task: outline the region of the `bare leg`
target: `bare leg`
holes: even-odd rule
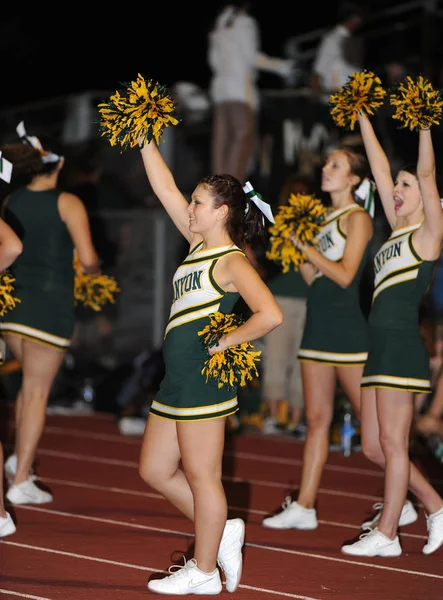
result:
[[[160,418],[150,414],[148,419],[144,435],[140,458],[139,471],[140,475],[145,482],[160,493],[188,518],[192,521],[194,520],[194,501],[190,487],[182,469],[179,468],[181,458],[177,435],[177,425],[175,421]]]
[[[298,503],[308,509],[314,508],[317,494],[323,471],[329,452],[329,433],[333,415],[334,396],[336,383],[335,367],[318,363],[302,362],[302,371],[307,427],[307,433],[304,448],[302,475],[298,499]]]
[[[373,462],[383,468],[385,467],[385,457],[380,442],[380,432],[377,408],[375,388],[367,388],[362,390],[362,409],[361,422],[362,450],[366,457]],[[409,488],[418,500],[422,502],[428,514],[432,514],[443,508],[443,501],[438,493],[415,465],[410,463],[409,471],[410,473]]]
[[[194,556],[201,571],[212,572],[215,568],[221,539],[227,516],[227,507],[225,495],[221,480],[222,459],[225,430],[225,419],[216,419],[199,422],[176,423],[150,415],[145,432],[140,459],[140,475],[149,485],[158,491],[193,522],[195,513],[195,551]],[[181,457],[187,476],[179,467]],[[202,454],[202,447],[206,450]]]
[[[410,463],[408,454],[410,429],[414,412],[413,393],[396,390],[376,389],[376,396],[377,411],[379,426],[381,447],[386,461],[385,471],[384,500],[383,512],[379,524],[379,530],[390,539],[395,538],[402,509],[406,499],[410,475]]]
[[[360,385],[364,367],[363,365],[361,366],[345,367],[341,367],[337,369],[338,378],[341,384],[343,390],[352,405],[356,418],[360,420],[361,416],[361,390]]]
[[[225,431],[225,419],[213,419],[205,421],[177,423],[178,438],[185,474],[191,488],[194,500],[195,532],[195,545],[194,556],[200,569],[209,573],[215,570],[217,566],[217,557],[223,532],[227,518],[227,504],[226,497],[222,482],[222,461]]]
[[[19,340],[20,344],[17,343],[17,339],[7,335],[6,342],[14,353],[14,348],[21,358],[22,370],[22,385],[17,398],[18,404],[16,412],[16,431],[15,448],[17,456],[17,470],[13,484],[18,485],[28,479],[30,470],[35,459],[36,452],[44,427],[46,416],[46,407],[50,391],[55,378],[64,358],[64,352],[29,340]],[[15,357],[20,360],[19,356]]]

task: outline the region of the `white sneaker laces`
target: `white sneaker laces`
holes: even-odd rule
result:
[[[373,534],[375,530],[371,529],[372,530],[366,531],[359,536],[359,540],[361,540],[364,542],[368,541],[368,537],[372,535]]]
[[[292,503],[292,499],[290,496],[286,496],[284,501],[281,505],[282,509],[284,510],[288,508],[289,508]]]
[[[197,566],[197,563],[195,559],[191,559],[187,562],[185,557],[183,557],[184,565],[178,565],[176,564],[172,565],[168,568],[168,572],[170,573],[169,577],[173,577],[175,578],[186,575],[186,571],[191,567]]]

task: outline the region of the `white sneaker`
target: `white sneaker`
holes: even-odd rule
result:
[[[360,537],[358,541],[352,544],[342,546],[341,552],[348,555],[373,557],[377,556],[386,557],[399,557],[402,553],[402,549],[397,535],[394,540],[390,539],[380,532],[379,533],[378,527],[360,535]]]
[[[407,526],[415,522],[418,518],[418,514],[413,504],[408,499],[403,506],[399,521],[399,527]],[[379,502],[374,504],[372,508],[377,511],[376,515],[370,520],[363,522],[360,529],[373,529],[377,527],[382,515],[383,507],[383,503]]]
[[[11,485],[6,494],[6,498],[14,505],[34,504],[45,504],[53,501],[53,497],[50,493],[43,490],[36,486],[31,476],[29,479],[17,485]]]
[[[292,498],[288,496],[282,504],[283,511],[276,515],[263,519],[262,524],[264,527],[276,529],[286,529],[313,530],[318,527],[318,523],[315,509],[308,509],[302,506],[298,502],[290,500]]]
[[[218,569],[211,573],[204,573],[198,567],[195,558],[188,561],[184,560],[184,566],[173,565],[169,569],[170,575],[163,578],[149,581],[147,585],[148,589],[159,594],[172,595],[185,595],[189,594],[206,595],[215,595],[220,593],[222,589],[220,575]]]
[[[273,417],[269,416],[264,419],[263,424],[262,430],[262,434],[267,435],[282,435],[284,432],[283,428],[279,426],[277,420]]]
[[[431,554],[441,547],[443,543],[443,509],[440,509],[439,511],[430,515],[426,517],[427,524],[427,528],[429,533],[428,540],[425,546],[423,547],[422,552],[427,555]]]
[[[12,519],[12,518],[8,512],[6,512],[6,517],[0,517],[0,538],[5,537],[12,534],[16,532],[16,527]]]
[[[225,575],[226,581],[226,590],[229,592],[235,592],[239,584],[242,572],[242,562],[243,564],[242,548],[244,544],[245,534],[245,523],[241,518],[227,520],[220,545],[218,556],[218,563]]]
[[[17,455],[13,454],[9,456],[4,465],[5,475],[9,483],[12,483],[15,477],[17,470]],[[34,470],[31,468],[29,475],[35,479]]]

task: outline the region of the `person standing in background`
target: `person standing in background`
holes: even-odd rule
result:
[[[80,198],[60,189],[59,178],[64,162],[62,146],[49,136],[28,136],[21,122],[16,130],[22,141],[2,146],[2,152],[14,164],[16,172],[27,182],[15,187],[4,201],[2,208],[5,220],[23,242],[23,251],[12,267],[16,280],[16,295],[21,301],[0,324],[0,330],[9,350],[22,367],[22,383],[16,399],[15,412],[16,429],[14,454],[10,455],[5,464],[5,471],[10,484],[6,497],[13,505],[49,503],[53,500],[52,494],[36,485],[32,470],[38,446],[45,424],[46,408],[51,388],[71,342],[75,322],[73,253],[77,250],[79,260],[85,272],[94,275],[101,274],[100,261],[92,241],[87,212]]]
[[[212,72],[209,88],[209,93],[212,104],[211,170],[213,174],[230,174],[244,184],[252,167],[256,141],[257,115],[259,104],[259,92],[256,79],[260,70],[286,77],[290,74],[293,64],[293,60],[268,57],[260,51],[260,30],[256,20],[250,13],[252,2],[231,0],[224,5],[216,18],[214,26],[209,35],[208,44],[208,63]]]
[[[23,249],[23,245],[19,238],[11,228],[0,218],[0,273],[8,269],[21,253]],[[3,447],[0,440],[0,538],[13,534],[16,530],[16,526],[9,512],[5,511],[3,487]],[[10,183],[11,163],[2,158],[0,151],[0,180]],[[4,361],[4,356],[0,354],[0,363]]]
[[[286,432],[295,435],[299,434],[304,405],[301,369],[297,356],[302,338],[306,314],[306,299],[308,287],[300,272],[290,269],[287,273],[283,273],[267,261],[267,271],[266,282],[283,312],[285,325],[270,332],[264,339],[265,345],[263,368],[263,399],[269,412],[263,423],[262,434],[281,434],[286,427]],[[288,177],[281,191],[278,205],[287,205],[290,194],[311,194],[312,183],[308,178],[293,174]]]
[[[365,19],[365,15],[361,6],[353,4],[345,4],[340,11],[340,21],[334,28],[326,32],[319,44],[313,65],[310,85],[313,91],[325,94],[325,102],[329,101],[329,95],[342,87],[354,72],[361,71],[364,60],[364,47],[363,40],[355,34],[363,26]]]

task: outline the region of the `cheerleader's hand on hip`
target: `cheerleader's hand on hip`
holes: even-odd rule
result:
[[[218,344],[210,347],[208,348],[208,352],[211,356],[218,352],[222,352],[229,348],[230,344],[228,342],[227,344],[226,336],[223,336],[218,342]]]

